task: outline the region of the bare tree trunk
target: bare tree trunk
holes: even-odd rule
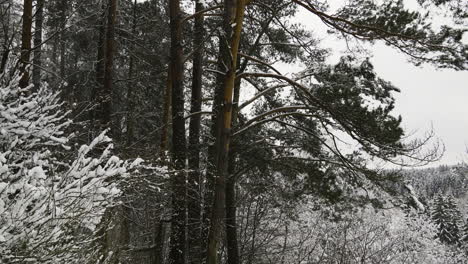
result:
[[[66,45],[65,30],[62,29],[60,32],[60,76],[63,80],[65,77],[65,73],[66,49]],[[60,12],[61,20],[61,25],[64,26],[66,25],[67,15],[68,0],[61,0]],[[71,94],[70,87],[65,87],[65,98],[69,101],[71,101],[70,94]]]
[[[127,126],[126,137],[127,145],[130,145],[134,138],[134,122],[135,124],[134,116],[134,112],[135,104],[133,96],[134,96],[135,82],[133,81],[134,59],[131,54],[136,46],[132,43],[131,47],[129,64],[129,68],[128,77],[130,81],[128,86],[127,97],[127,116],[126,120]],[[132,35],[133,37],[136,33],[136,28],[137,18],[136,16],[137,0],[134,0],[133,8]]]
[[[193,264],[198,264],[202,262],[201,237],[201,199],[200,190],[200,138],[201,116],[198,113],[190,118],[189,137],[189,153],[188,164],[189,168],[188,183],[188,236],[189,262]],[[195,19],[193,43],[194,50],[193,63],[192,95],[191,100],[191,113],[196,113],[201,111],[202,89],[202,72],[204,51],[203,47],[204,31],[204,16],[196,16]],[[196,0],[195,13],[203,10],[204,7],[202,1]]]
[[[29,82],[29,73],[26,68],[30,61],[31,46],[32,32],[32,0],[24,0],[23,13],[22,38],[21,53],[21,57],[20,61],[21,63],[20,68],[20,72],[21,78],[19,82],[19,87],[23,88],[27,87]]]
[[[108,8],[106,40],[105,61],[104,73],[103,88],[104,97],[102,103],[102,115],[100,119],[105,126],[111,127],[112,100],[113,84],[113,68],[115,48],[115,29],[117,10],[117,0],[109,0]]]
[[[2,53],[2,57],[0,63],[0,73],[1,75],[4,71],[6,66],[6,64],[8,60],[9,54],[11,50],[10,47],[5,46],[5,50]]]
[[[66,43],[65,38],[65,30],[61,30],[60,33],[60,76],[62,79],[65,78],[65,47]],[[61,0],[61,4],[60,9],[61,7],[60,14],[60,18],[62,26],[66,26],[65,25],[67,21],[67,7],[68,5],[67,0]],[[67,87],[67,100],[68,98],[70,93]]]
[[[2,9],[2,16],[3,29],[4,41],[2,45],[3,46],[3,50],[0,62],[0,74],[2,74],[5,70],[9,55],[11,51],[11,46],[14,39],[14,33],[12,32],[10,37],[10,23],[12,3],[13,2],[9,1],[8,2],[7,6]]]
[[[44,0],[37,0],[36,8],[35,23],[34,41],[34,45],[35,51],[34,49],[33,70],[33,82],[35,89],[39,89],[40,85],[41,74],[42,58],[41,60],[42,48],[41,46],[42,42],[42,32],[43,18],[43,14]]]
[[[213,208],[208,239],[207,260],[207,264],[214,264],[218,263],[217,254],[221,237],[225,214],[225,205],[226,177],[228,173],[228,160],[231,131],[232,113],[232,102],[236,76],[238,51],[243,21],[245,5],[245,0],[224,0],[224,26],[225,36],[231,36],[229,54],[220,54],[223,56],[224,64],[228,66],[223,83],[223,101],[221,107],[221,114],[219,115],[217,136],[216,140],[217,160],[216,166],[217,170]],[[222,39],[220,45],[226,45]]]
[[[163,125],[161,130],[160,153],[160,157],[164,160],[166,157],[166,151],[168,151],[169,146],[169,130],[171,126],[171,122],[170,118],[171,116],[172,100],[172,83],[171,70],[172,66],[170,64],[168,68],[167,75],[166,84],[164,97],[163,114],[163,119],[162,121]]]
[[[226,229],[227,251],[227,264],[240,264],[237,230],[237,204],[235,187],[236,183],[235,173],[236,169],[236,160],[238,144],[234,140],[229,156],[228,175],[226,183]],[[234,94],[232,120],[232,126],[235,127],[238,120],[238,110],[241,84],[241,80],[237,79],[235,83]]]
[[[175,171],[171,178],[172,192],[172,211],[171,234],[171,244],[169,256],[171,264],[184,264],[186,257],[186,179],[185,171],[186,153],[185,123],[184,116],[184,100],[183,77],[183,57],[182,42],[181,21],[180,0],[169,0],[170,20],[171,42],[171,69],[172,91],[172,117],[173,121],[172,130],[172,161]]]
[[[159,223],[157,225],[155,233],[156,233],[155,240],[155,245],[154,260],[153,264],[163,264],[164,243],[166,239],[165,236],[165,232],[164,228],[165,228],[163,219],[161,219]]]
[[[90,118],[95,126],[95,120],[99,120],[100,116],[101,106],[99,105],[103,100],[104,95],[103,91],[104,79],[104,75],[105,59],[106,49],[105,45],[106,35],[105,28],[106,30],[106,5],[103,0],[101,7],[101,12],[102,16],[98,30],[97,56],[96,61],[96,82],[93,88],[92,95],[90,99],[93,104],[93,110],[89,112],[91,114]],[[93,130],[98,130],[98,128],[94,128]]]
[[[104,77],[105,47],[104,42],[105,44],[105,30],[106,24],[105,20],[106,12],[106,5],[103,1],[101,8],[102,8],[102,16],[100,24],[98,28],[99,29],[98,34],[98,46],[96,64],[96,82],[98,87],[96,87],[96,95],[99,94],[98,90],[102,89],[103,81]]]

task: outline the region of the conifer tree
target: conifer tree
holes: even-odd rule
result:
[[[468,244],[468,218],[467,218],[465,223],[463,227],[461,240],[462,242],[463,243]]]
[[[437,237],[443,242],[449,244],[455,244],[459,243],[460,239],[460,234],[459,225],[461,218],[461,214],[457,207],[453,197],[444,197],[440,194],[436,197],[432,214],[432,219],[438,228],[438,232]]]
[[[449,228],[450,226],[450,232],[452,235],[454,239],[453,243],[459,243],[462,237],[461,228],[462,222],[462,218],[461,213],[455,200],[454,201],[454,197],[450,195],[450,196],[447,197],[447,202],[446,200],[447,207],[450,223]]]

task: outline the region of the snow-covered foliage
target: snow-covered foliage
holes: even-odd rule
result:
[[[267,226],[257,230],[257,241],[263,241],[255,245],[255,252],[251,253],[256,263],[387,263],[391,264],[418,263],[460,263],[466,257],[455,249],[441,243],[438,239],[434,239],[436,228],[425,215],[406,215],[401,209],[393,209],[379,212],[370,208],[342,214],[337,219],[334,210],[314,208],[306,205],[298,215],[292,220],[280,221],[277,214],[271,218],[265,217],[265,222],[257,223],[258,226]]]
[[[73,135],[66,131],[71,122],[67,117],[68,113],[63,111],[57,94],[52,93],[45,85],[34,92],[32,85],[22,90],[18,85],[19,78],[15,77],[12,81],[0,81],[0,262],[13,263],[78,263],[89,255],[84,248],[92,245],[91,240],[106,208],[114,205],[115,198],[121,193],[118,187],[119,179],[125,178],[131,165],[111,155],[112,146],[111,141],[103,132],[88,145],[84,145],[76,150],[68,145]]]
[[[440,240],[448,244],[459,244],[463,235],[461,231],[462,225],[462,219],[461,214],[457,207],[457,205],[452,196],[444,197],[440,195],[434,199],[432,211],[432,219],[436,226],[438,230],[437,235]]]

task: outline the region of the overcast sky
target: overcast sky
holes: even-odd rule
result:
[[[383,78],[391,82],[396,86],[401,89],[401,93],[396,95],[396,112],[402,115],[404,128],[409,132],[416,131],[416,135],[422,135],[433,127],[436,134],[445,144],[446,150],[444,157],[439,163],[444,164],[455,164],[467,159],[468,155],[466,151],[468,147],[468,71],[459,72],[451,70],[438,70],[430,66],[416,67],[406,61],[405,56],[383,45],[377,45],[374,50],[374,56],[373,60],[376,71]]]
[[[440,164],[456,164],[463,161],[468,161],[468,71],[461,72],[452,70],[440,70],[428,65],[417,67],[407,61],[405,56],[393,49],[382,44],[377,44],[371,47],[373,55],[370,59],[380,77],[391,82],[400,89],[400,93],[395,94],[396,102],[395,114],[401,115],[403,119],[403,126],[407,134],[414,134],[413,138],[423,136],[432,129],[445,146],[446,152],[440,161],[428,166],[436,166]],[[319,36],[327,36],[323,41],[323,45],[336,51],[344,50],[343,42],[329,37],[322,22],[306,11],[300,11],[297,17],[298,21],[314,31]]]

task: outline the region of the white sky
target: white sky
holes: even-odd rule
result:
[[[428,166],[436,166],[442,164],[455,164],[468,160],[468,71],[440,70],[428,65],[417,67],[407,61],[406,57],[397,51],[382,44],[376,44],[371,49],[373,53],[371,61],[380,77],[391,82],[400,89],[400,93],[395,94],[396,101],[395,114],[403,117],[403,126],[407,134],[414,134],[413,138],[423,136],[432,129],[445,146],[445,154],[440,161]],[[323,36],[328,38],[323,39],[323,46],[338,51],[343,51],[345,47],[343,41],[339,41],[335,38],[330,39],[322,22],[305,11],[298,13],[297,21],[305,25],[316,33],[318,37]],[[334,53],[333,61],[339,56]]]
[[[446,152],[439,164],[455,164],[466,159],[468,155],[466,151],[468,147],[468,71],[460,72],[452,70],[438,70],[430,66],[416,67],[406,61],[405,56],[383,45],[377,45],[374,50],[373,62],[376,70],[381,77],[388,80],[401,89],[401,93],[396,95],[396,112],[402,115],[405,130],[409,132],[416,131],[416,135],[422,136],[432,127],[437,135],[445,144]]]

